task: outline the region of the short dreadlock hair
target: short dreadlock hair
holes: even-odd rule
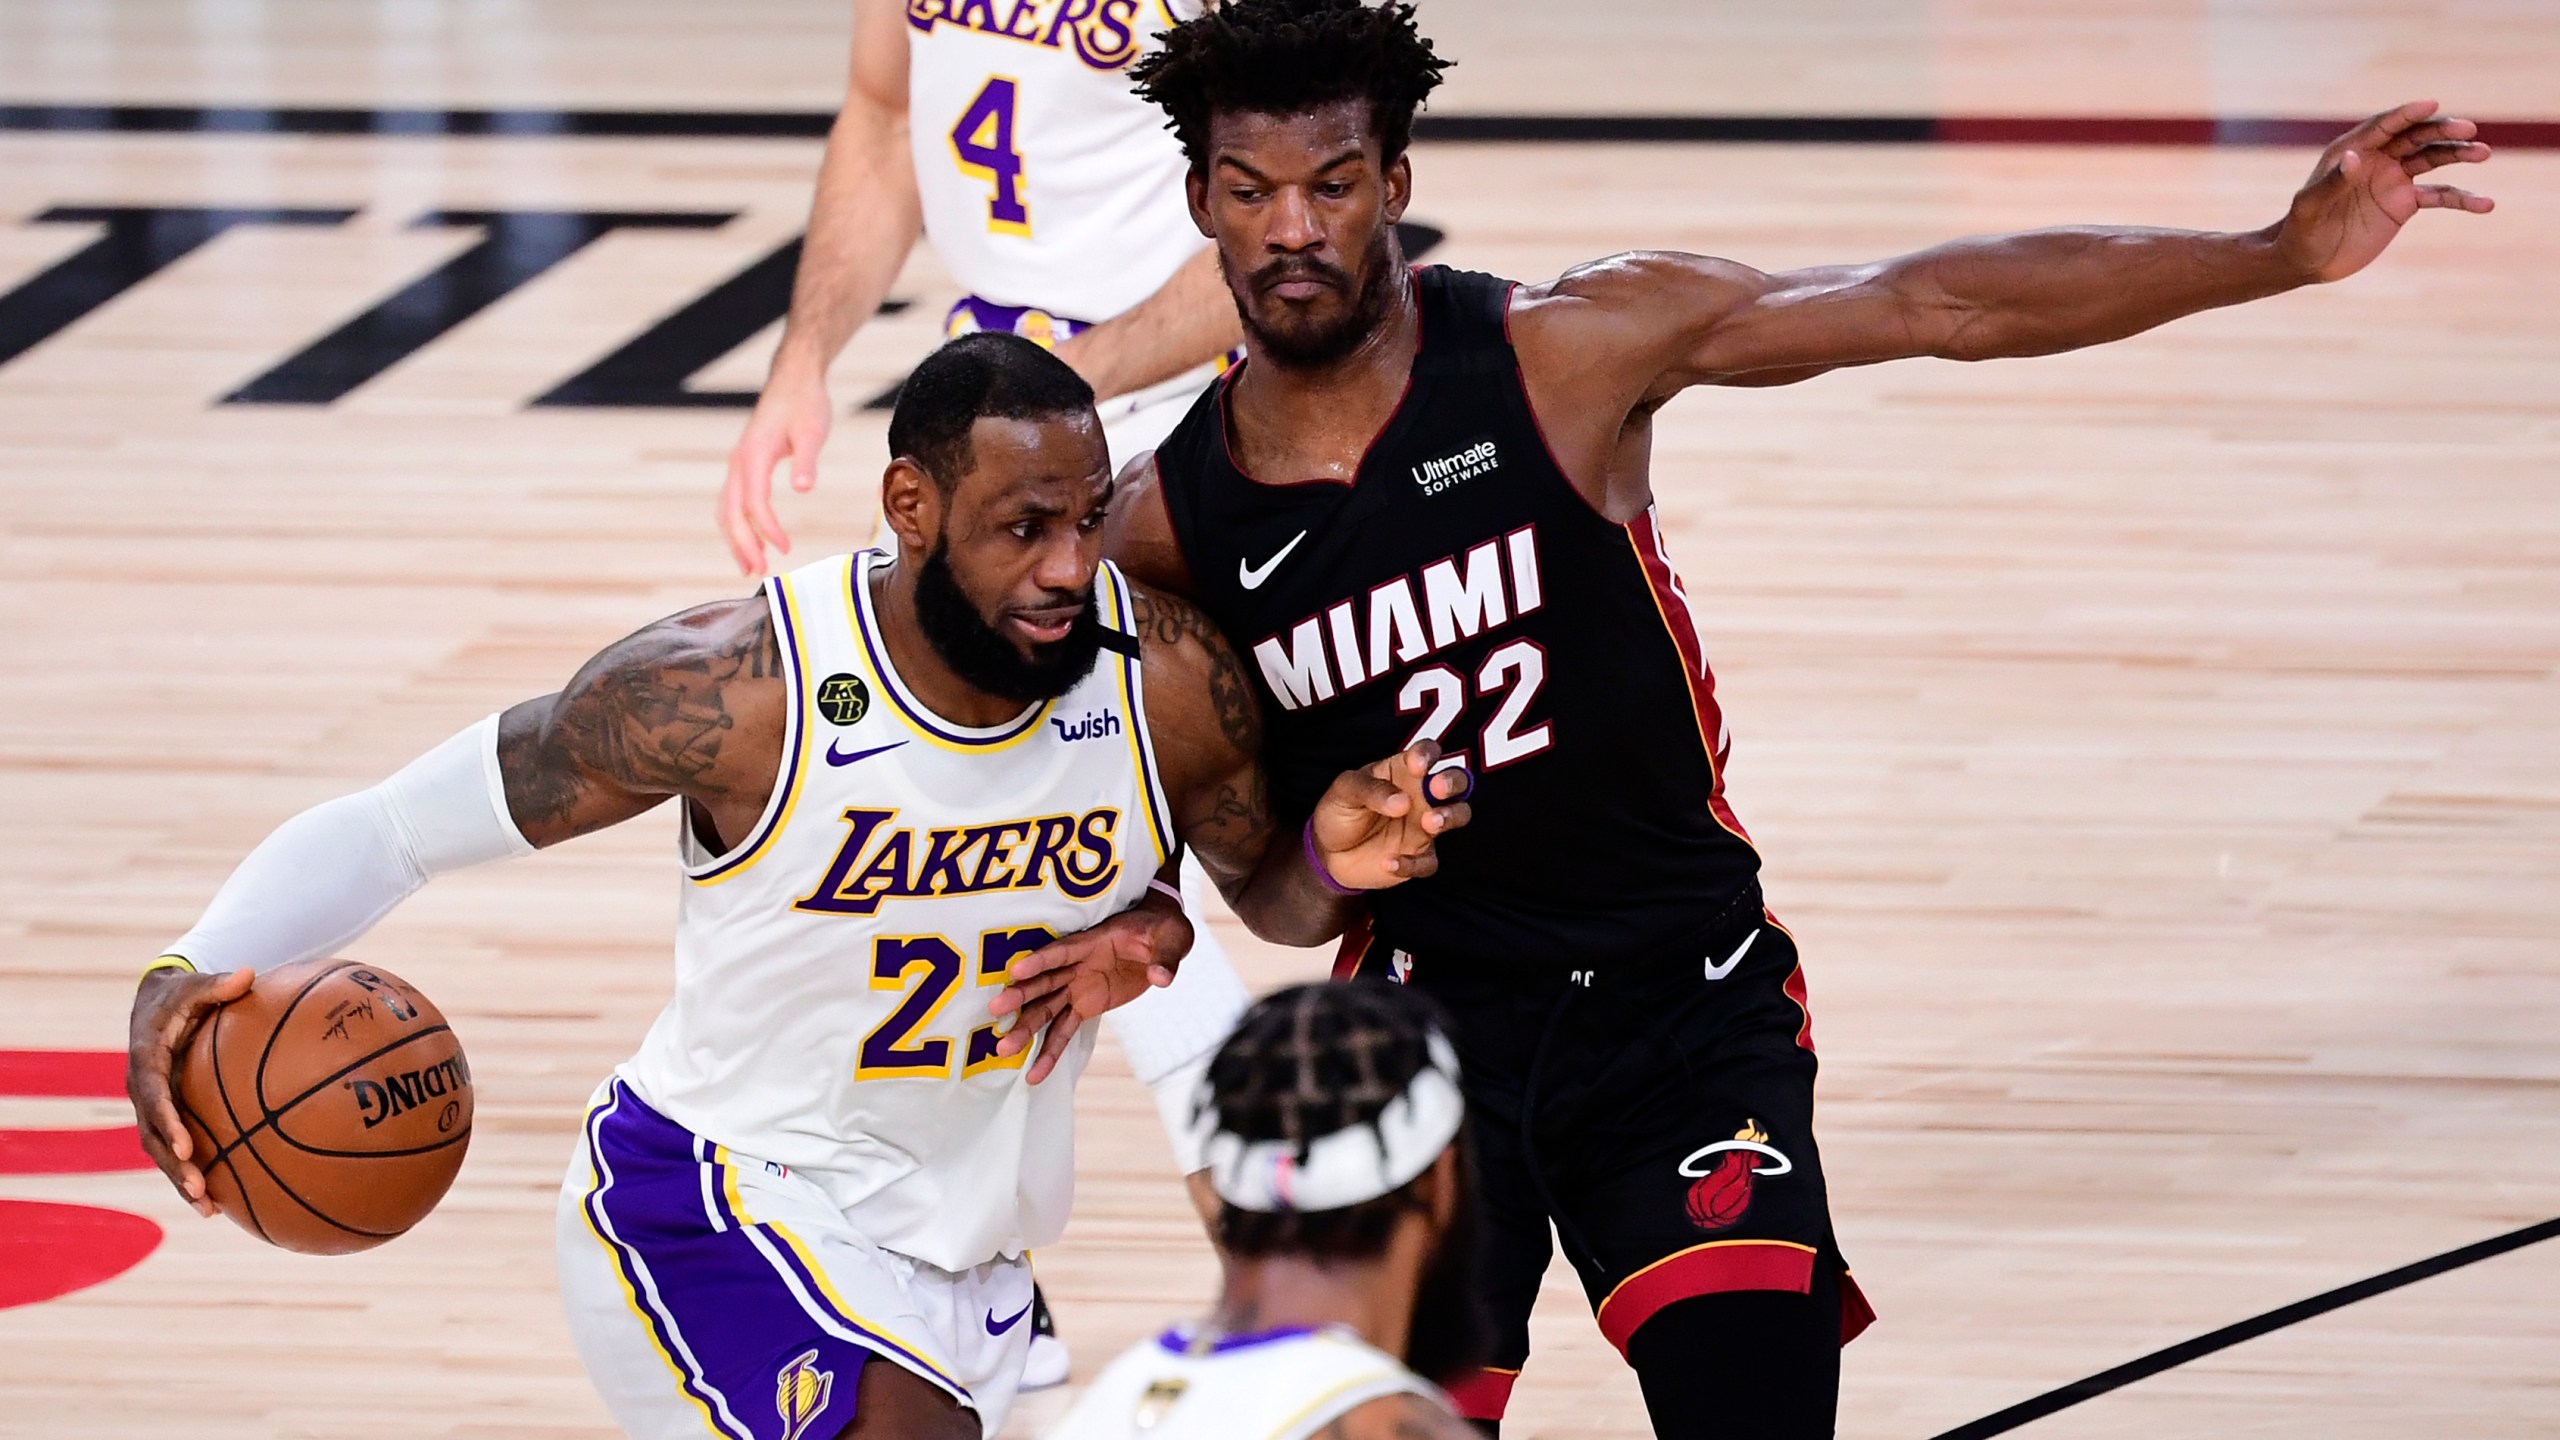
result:
[[[978,331],[949,341],[922,361],[900,386],[886,436],[892,457],[909,459],[924,470],[946,496],[976,464],[970,435],[978,418],[1037,419],[1089,410],[1094,404],[1093,388],[1053,353],[1025,338],[1003,331]]]
[[[1314,1141],[1374,1121],[1430,1062],[1429,1037],[1445,1025],[1437,1004],[1400,984],[1312,983],[1278,991],[1253,1005],[1211,1061],[1206,1106],[1215,1110],[1217,1129],[1250,1141],[1287,1141],[1304,1162]],[[1222,1204],[1216,1227],[1220,1247],[1246,1259],[1282,1252],[1341,1259],[1369,1259],[1383,1253],[1401,1215],[1421,1207],[1419,1177],[1385,1196],[1330,1211],[1269,1213]]]
[[[1221,111],[1285,116],[1351,97],[1367,98],[1374,130],[1390,163],[1403,154],[1410,143],[1414,111],[1438,84],[1447,65],[1415,27],[1413,5],[1396,0],[1374,5],[1362,0],[1225,0],[1161,36],[1161,49],[1142,58],[1129,72],[1140,96],[1164,108],[1194,172],[1207,170],[1210,119]]]

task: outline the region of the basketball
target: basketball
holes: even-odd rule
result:
[[[459,1041],[436,1006],[414,987],[379,968],[337,958],[301,962],[260,975],[248,995],[217,1010],[198,1028],[176,1070],[174,1088],[209,1195],[222,1212],[252,1234],[285,1250],[340,1255],[372,1248],[411,1229],[442,1199],[462,1163],[472,1128],[474,1090]]]

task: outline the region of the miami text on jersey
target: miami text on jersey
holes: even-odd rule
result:
[[[1035,890],[1050,884],[1072,899],[1088,900],[1107,892],[1121,873],[1115,842],[1121,811],[1111,808],[924,831],[892,826],[897,810],[854,808],[841,812],[849,831],[821,882],[793,907],[803,912],[872,916],[884,900],[952,897],[1010,890]]]
[[[1137,54],[1138,14],[1145,0],[908,0],[907,17],[912,27],[928,34],[939,24],[950,25],[1046,48],[1070,51],[1083,63],[1096,70],[1114,72],[1124,69]]]
[[[1288,710],[1317,704],[1539,608],[1542,596],[1534,527],[1524,527],[1371,589],[1366,597],[1343,600],[1254,645],[1253,654],[1273,695]]]

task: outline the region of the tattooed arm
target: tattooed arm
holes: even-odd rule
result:
[[[1264,939],[1293,946],[1318,945],[1342,933],[1357,913],[1358,900],[1318,880],[1305,845],[1274,816],[1259,758],[1262,740],[1260,706],[1231,648],[1202,611],[1178,597],[1132,585],[1133,619],[1139,633],[1147,726],[1180,843],[1197,848],[1205,867],[1247,926]],[[1139,905],[1015,960],[990,1012],[1019,1015],[998,1044],[999,1054],[1013,1055],[1042,1037],[1025,1077],[1035,1085],[1047,1077],[1079,1025],[1137,997],[1148,985],[1167,985],[1192,936],[1179,905],[1152,894]],[[1319,860],[1341,889],[1375,890],[1434,872],[1436,837],[1467,822],[1470,807],[1445,797],[1463,786],[1455,774],[1430,775],[1439,747],[1425,742],[1337,779],[1318,802],[1312,823]],[[1444,798],[1425,802],[1426,786]]]
[[[205,1181],[169,1091],[174,1058],[207,1014],[247,993],[257,972],[340,951],[435,875],[513,856],[630,818],[674,794],[696,807],[694,818],[722,837],[742,838],[762,811],[775,779],[787,697],[765,603],[752,598],[697,608],[653,625],[598,654],[561,692],[472,725],[369,790],[338,797],[288,819],[240,863],[200,917],[143,975],[129,1017],[128,1087],[146,1152],[191,1205],[210,1215]]]
[[[1141,637],[1148,723],[1177,831],[1250,929],[1265,939],[1296,946],[1318,945],[1339,936],[1358,914],[1360,902],[1319,880],[1296,828],[1305,818],[1274,816],[1261,760],[1262,732],[1260,705],[1233,650],[1202,611],[1185,599],[1133,586],[1134,618]],[[1435,839],[1468,819],[1467,805],[1425,802],[1423,789],[1439,749],[1428,743],[1337,778],[1315,809],[1314,834],[1320,861],[1338,886],[1358,890],[1383,888],[1436,871]],[[1439,788],[1457,791],[1463,782],[1444,774]]]
[[[518,704],[501,717],[497,749],[508,809],[526,839],[541,848],[621,822],[678,795],[689,803],[692,821],[706,825],[721,849],[744,838],[762,812],[777,776],[788,695],[768,607],[759,596],[704,605],[657,622],[599,652],[558,693]]]

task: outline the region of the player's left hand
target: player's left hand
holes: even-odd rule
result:
[[[1465,825],[1471,817],[1472,774],[1461,764],[1443,765],[1439,744],[1426,739],[1360,770],[1341,773],[1318,801],[1311,817],[1316,860],[1337,885],[1356,890],[1381,889],[1436,873],[1439,861],[1435,848],[1438,838]]]
[[[2494,208],[2493,200],[2447,184],[2416,184],[2416,177],[2446,165],[2487,161],[2491,148],[2477,141],[2477,126],[2469,120],[2440,116],[2433,100],[2411,102],[2373,116],[2327,146],[2278,228],[2275,241],[2282,257],[2319,282],[2336,281],[2355,273],[2376,259],[2417,212],[2431,207],[2484,215]]]
[[[992,1015],[1017,1017],[996,1044],[999,1056],[1019,1055],[1038,1036],[1041,1043],[1025,1074],[1032,1085],[1047,1079],[1082,1025],[1138,997],[1149,988],[1169,985],[1194,938],[1191,925],[1178,906],[1151,900],[1016,958],[1008,969],[1008,984],[989,1004]]]

